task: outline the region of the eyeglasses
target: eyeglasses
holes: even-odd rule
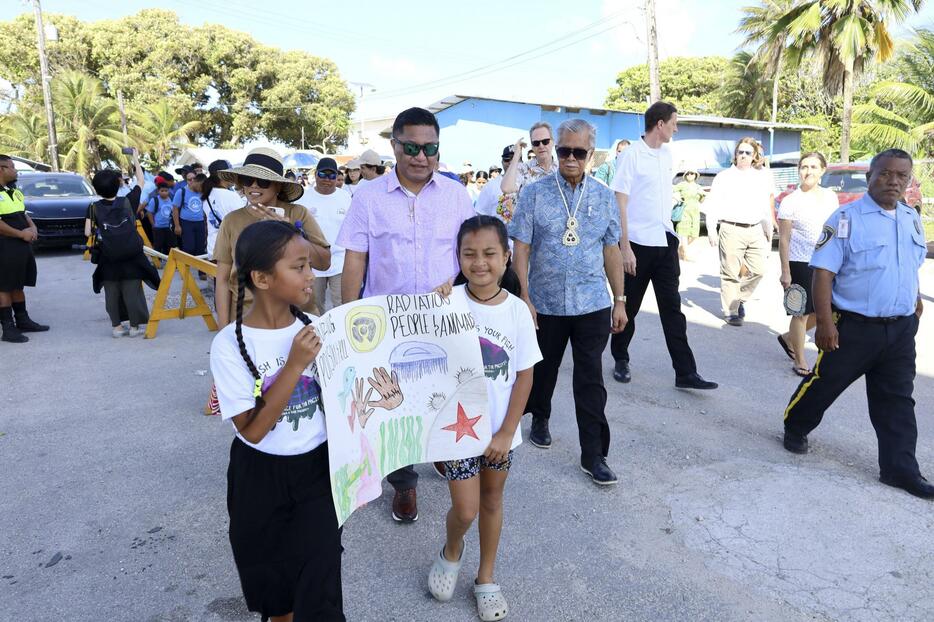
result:
[[[250,187],[255,184],[262,189],[268,189],[272,183],[272,180],[262,179],[244,175],[238,175],[238,184],[243,187],[246,188]]]
[[[316,174],[317,178],[321,179],[332,180],[332,181],[337,179],[337,173],[328,171],[318,171]]]
[[[424,151],[426,157],[432,157],[437,155],[439,151],[439,143],[435,142],[421,145],[413,142],[404,142],[396,140],[396,142],[402,146],[403,152],[406,156],[417,157],[421,151]]]
[[[751,156],[754,155],[754,151],[748,150],[737,150],[737,155],[747,155]]]
[[[548,146],[551,142],[551,138],[547,138],[547,139],[536,140],[532,140],[531,143],[533,147],[538,147],[541,145]]]
[[[559,147],[556,148],[557,155],[561,159],[569,159],[573,154],[574,160],[583,161],[588,157],[589,150],[581,148]]]

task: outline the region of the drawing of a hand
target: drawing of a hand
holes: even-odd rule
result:
[[[391,410],[396,408],[403,402],[404,398],[399,384],[397,372],[394,372],[390,375],[385,368],[373,369],[373,377],[368,379],[370,384],[380,395],[382,399],[378,401],[368,401],[366,407],[378,407],[387,410]]]
[[[373,392],[373,388],[370,388],[364,397],[363,388],[365,387],[363,378],[355,379],[354,386],[354,392],[351,406],[352,410],[351,416],[356,416],[360,424],[361,428],[365,428],[366,423],[375,410],[370,407],[369,399]]]

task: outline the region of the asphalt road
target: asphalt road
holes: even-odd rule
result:
[[[716,392],[697,394],[677,390],[651,296],[639,318],[633,349],[633,383],[621,386],[611,380],[609,351],[604,359],[613,439],[610,461],[621,477],[618,487],[598,489],[579,470],[568,357],[556,393],[552,450],[520,446],[507,488],[506,519],[497,576],[511,607],[510,620],[920,621],[934,619],[934,505],[877,483],[876,441],[868,419],[862,380],[845,393],[811,437],[811,454],[797,458],[780,447],[782,411],[798,381],[773,336],[788,324],[781,309],[776,256],[741,329],[723,325],[718,318],[718,281],[714,254],[703,239],[693,248],[696,262],[685,264],[682,287],[690,338],[702,375],[722,384]],[[227,538],[225,474],[231,427],[200,413],[210,386],[207,355],[212,335],[198,319],[163,322],[155,340],[112,339],[101,296],[90,292],[91,266],[72,253],[43,253],[39,260],[40,287],[28,292],[31,314],[54,327],[25,345],[0,344],[3,372],[0,424],[0,620],[57,620],[230,621],[259,619],[245,612]],[[465,565],[452,603],[435,603],[427,592],[426,573],[443,540],[443,517],[449,502],[445,484],[421,465],[420,521],[407,527],[394,524],[389,515],[390,494],[353,515],[344,532],[344,602],[349,621],[469,621],[477,619],[470,589],[478,558],[476,529],[469,534]],[[920,433],[918,456],[923,470],[934,476],[934,355],[928,347],[934,333],[934,261],[927,261],[921,285],[931,310],[922,319],[915,393]]]

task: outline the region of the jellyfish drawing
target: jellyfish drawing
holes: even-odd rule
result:
[[[401,380],[407,382],[417,381],[429,374],[443,374],[448,372],[448,360],[447,353],[439,346],[434,344],[421,342],[408,342],[396,346],[391,353],[389,359],[391,370],[396,373]]]

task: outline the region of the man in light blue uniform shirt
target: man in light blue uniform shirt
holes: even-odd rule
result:
[[[900,202],[912,177],[912,158],[907,152],[891,149],[874,156],[867,175],[869,188],[863,197],[836,210],[825,225],[809,265],[815,269],[812,288],[817,322],[815,341],[821,352],[812,373],[800,383],[785,412],[784,447],[794,453],[807,453],[807,435],[818,426],[825,411],[846,388],[861,376],[865,376],[870,419],[877,433],[881,482],[923,498],[934,499],[934,487],[922,476],[915,455],[917,432],[912,393],[916,359],[915,338],[923,308],[920,296],[918,271],[925,259],[926,245],[918,212]]]

